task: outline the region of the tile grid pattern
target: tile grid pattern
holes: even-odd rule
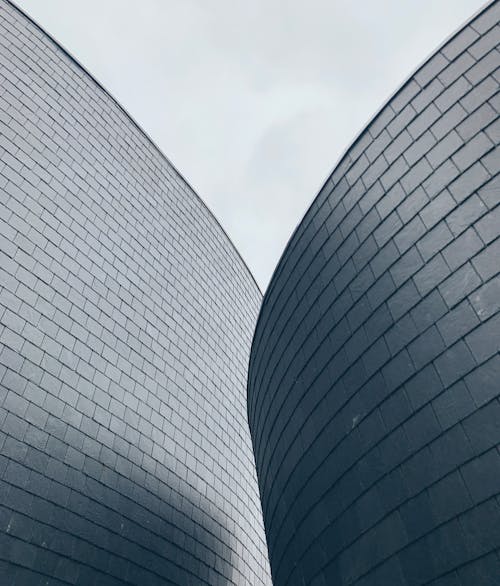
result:
[[[376,116],[339,163],[293,235],[266,292],[253,343],[249,375],[249,413],[274,584],[387,584],[492,585],[500,573],[499,557],[500,427],[500,279],[499,76],[499,2],[493,2],[430,58]]]
[[[184,180],[112,98],[50,38],[7,1],[0,2],[0,501],[0,584],[270,584],[267,554],[250,437],[246,419],[246,378],[249,347],[261,297],[252,277],[217,222]]]

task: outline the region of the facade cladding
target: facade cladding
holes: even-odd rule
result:
[[[0,585],[101,585],[270,584],[268,561],[252,448],[246,415],[247,360],[261,296],[248,271],[217,222],[178,173],[120,107],[86,72],[39,28],[5,0],[0,3],[0,197],[0,557]]]
[[[500,276],[500,169],[498,109],[499,27],[500,2],[492,3],[445,44],[394,95],[346,152],[291,238],[265,296],[254,339],[249,370],[249,414],[273,578],[276,585],[378,585],[491,586],[500,584],[500,453]]]

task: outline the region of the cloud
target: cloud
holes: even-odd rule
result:
[[[143,0],[89,0],[71,3],[66,0],[18,0],[19,4],[64,45],[101,81],[152,137],[193,186],[222,223],[264,289],[286,242],[341,152],[398,85],[439,43],[482,5],[483,0],[316,0]]]

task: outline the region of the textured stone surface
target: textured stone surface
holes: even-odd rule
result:
[[[500,515],[498,498],[500,490],[500,313],[500,195],[498,137],[499,2],[494,2],[436,52],[381,110],[342,158],[294,233],[266,292],[253,343],[249,381],[249,416],[275,586],[313,584],[317,586],[374,585],[494,586],[499,581]]]
[[[249,273],[218,224],[184,180],[108,94],[59,47],[9,3],[2,0],[0,10],[0,584],[158,585],[171,584],[270,584],[269,571],[251,443],[246,418],[246,381],[249,347],[261,296]]]

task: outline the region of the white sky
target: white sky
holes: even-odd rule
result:
[[[17,0],[18,5],[55,37],[110,91],[160,147],[216,215],[249,266],[264,291],[288,239],[344,149],[395,89],[442,41],[485,3],[479,0]]]

